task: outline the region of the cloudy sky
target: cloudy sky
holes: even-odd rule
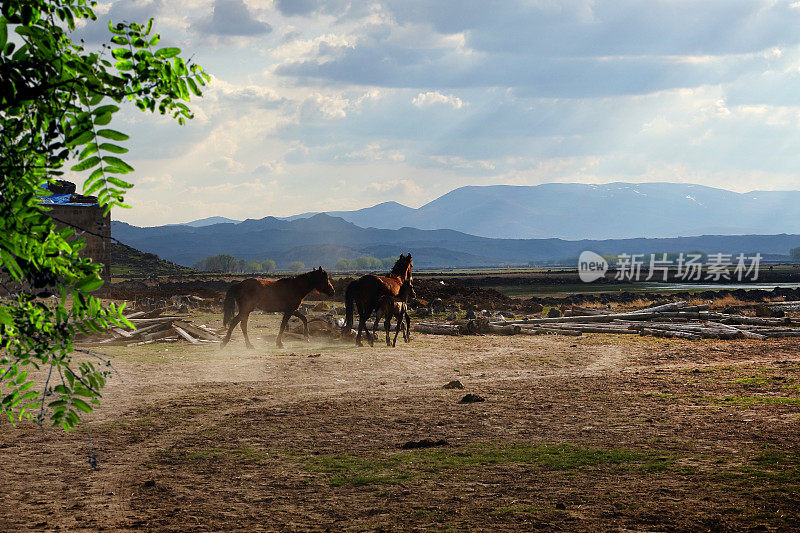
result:
[[[137,170],[129,198],[135,209],[116,211],[115,217],[141,226],[180,222],[216,215],[239,219],[289,215],[307,211],[354,209],[393,199],[415,208],[458,186],[472,184],[536,184],[550,182],[674,181],[697,183],[740,191],[797,189],[800,166],[800,2],[773,0],[526,0],[350,1],[286,0],[119,0],[98,5],[101,22],[80,29],[77,36],[94,43],[107,38],[104,21],[142,21],[154,16],[163,45],[179,46],[214,77],[209,91],[192,105],[197,117],[182,127],[164,118],[130,111],[121,114],[117,128],[132,134],[128,159]]]

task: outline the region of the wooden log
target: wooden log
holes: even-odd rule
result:
[[[176,320],[172,325],[179,327],[189,334],[199,338],[211,341],[218,341],[221,339],[212,332],[206,330],[189,322],[182,320]]]
[[[176,332],[182,337],[188,341],[192,344],[199,344],[199,342],[193,337],[178,325],[173,324],[172,329]]]
[[[649,313],[670,311],[675,310],[688,306],[688,302],[684,301],[678,301],[680,302],[667,303],[662,305],[658,305],[651,307],[641,309],[631,312],[634,313]]]
[[[793,320],[786,318],[769,318],[747,317],[739,315],[732,315],[720,314],[720,321],[727,324],[740,324],[763,325],[772,325],[785,326],[794,324]]]
[[[648,320],[659,315],[656,313],[629,312],[631,313],[616,313],[609,315],[579,316],[550,318],[528,319],[515,320],[502,323],[492,322],[494,324],[515,324],[519,325],[532,324],[576,323],[611,322],[616,319],[641,320]]]
[[[140,337],[143,340],[155,340],[162,339],[166,337],[174,335],[172,328],[168,328],[166,329],[145,334]]]
[[[745,338],[757,340],[762,340],[766,338],[765,336],[760,334],[749,331],[743,329],[720,323],[711,321],[707,321],[707,325],[714,327],[722,328],[731,331],[736,332],[740,337]]]
[[[519,325],[502,325],[488,324],[488,332],[493,334],[506,335],[514,335],[520,332],[521,329]]]
[[[529,335],[549,335],[578,336],[582,336],[582,332],[577,330],[560,328],[540,327],[532,326],[530,327],[521,327],[520,334]]]
[[[579,331],[585,333],[597,333],[620,334],[637,334],[638,331],[620,327],[609,327],[585,325],[560,325],[557,329],[575,331]],[[554,328],[554,326],[550,324],[549,328]]]
[[[460,327],[456,325],[433,323],[418,323],[413,325],[413,330],[418,333],[428,334],[447,335],[457,336],[461,335]]]
[[[148,325],[158,323],[162,323],[171,322],[178,319],[183,319],[186,317],[180,316],[162,316],[164,317],[150,318],[143,318],[131,319],[130,322],[136,326],[141,325]]]
[[[116,335],[128,338],[133,336],[133,334],[129,331],[123,330],[122,328],[116,327],[112,327],[108,330]]]
[[[694,340],[698,340],[702,338],[701,336],[693,333],[678,331],[674,331],[643,328],[640,334],[644,336],[650,336],[668,338],[677,338]]]

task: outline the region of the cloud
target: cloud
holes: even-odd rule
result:
[[[396,179],[383,182],[373,182],[368,185],[368,188],[377,192],[381,193],[385,196],[391,195],[412,196],[419,196],[423,191],[421,187],[412,180],[404,179]]]
[[[349,152],[341,156],[337,156],[336,159],[346,161],[390,161],[399,162],[405,160],[405,154],[400,150],[387,149],[382,147],[379,143],[371,143],[362,149]]]
[[[463,108],[464,102],[459,98],[452,95],[445,95],[437,91],[430,91],[423,93],[419,93],[412,101],[413,104],[418,107],[426,107],[439,104],[440,105],[447,105],[457,109]]]
[[[199,32],[225,36],[254,36],[267,34],[272,31],[271,24],[258,20],[248,7],[243,0],[215,0],[213,5],[211,14],[207,17],[196,22],[192,28]]]

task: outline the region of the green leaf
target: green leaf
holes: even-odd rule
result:
[[[113,33],[118,35],[126,33],[124,31],[124,27],[122,24],[114,25],[111,20],[109,20],[108,25],[108,30]]]
[[[76,172],[85,170],[92,167],[97,165],[101,160],[98,156],[93,156],[71,167],[71,170]]]
[[[118,187],[123,188],[131,188],[133,185],[129,183],[119,179],[112,176],[108,176],[107,179],[108,182]]]
[[[126,148],[109,143],[103,143],[99,145],[99,149],[105,151],[119,154],[123,154],[129,152]]]
[[[78,398],[72,397],[72,405],[76,408],[86,413],[92,413],[92,408],[86,402]]]
[[[129,44],[129,40],[125,37],[119,36],[119,35],[112,38],[111,41],[112,42],[119,45],[127,45]]]
[[[132,54],[130,50],[125,48],[120,48],[112,50],[112,55],[115,59],[122,60],[131,58]]]
[[[102,126],[106,125],[111,122],[112,114],[110,113],[104,113],[106,114],[99,115],[95,118],[94,123],[95,125]]]
[[[193,93],[197,96],[202,96],[202,94],[194,80],[192,78],[188,78],[187,77],[186,82]]]
[[[119,170],[123,173],[133,172],[134,168],[122,160],[116,157],[112,156],[103,156],[102,160],[108,164]]]
[[[7,24],[4,18],[0,18],[0,50],[2,50],[6,43],[8,38],[8,33]]]
[[[79,281],[75,284],[75,288],[80,291],[85,292],[90,292],[95,290],[99,288],[103,285],[103,281],[95,272],[90,275],[85,277]]]
[[[98,147],[97,143],[91,143],[86,145],[86,146],[80,154],[78,159],[82,160],[98,151]]]
[[[100,115],[109,113],[113,113],[118,112],[120,108],[115,105],[103,105],[105,106],[100,106],[91,111],[95,115]]]
[[[124,71],[133,69],[133,65],[132,61],[128,60],[122,60],[116,62],[115,67],[119,70]]]
[[[178,55],[182,51],[178,48],[172,47],[166,47],[168,48],[163,48],[156,51],[154,55],[158,59],[167,59]]]
[[[129,136],[120,132],[114,130],[108,129],[101,129],[96,132],[98,136],[117,141],[121,141],[128,140]]]

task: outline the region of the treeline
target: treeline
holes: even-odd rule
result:
[[[397,260],[396,257],[379,258],[370,256],[361,256],[355,259],[340,258],[336,265],[336,270],[341,271],[370,270],[391,269]]]
[[[207,257],[193,264],[195,269],[207,272],[234,273],[265,273],[273,271],[277,268],[275,261],[268,259],[263,261],[239,259],[232,255],[228,254],[222,254]]]

